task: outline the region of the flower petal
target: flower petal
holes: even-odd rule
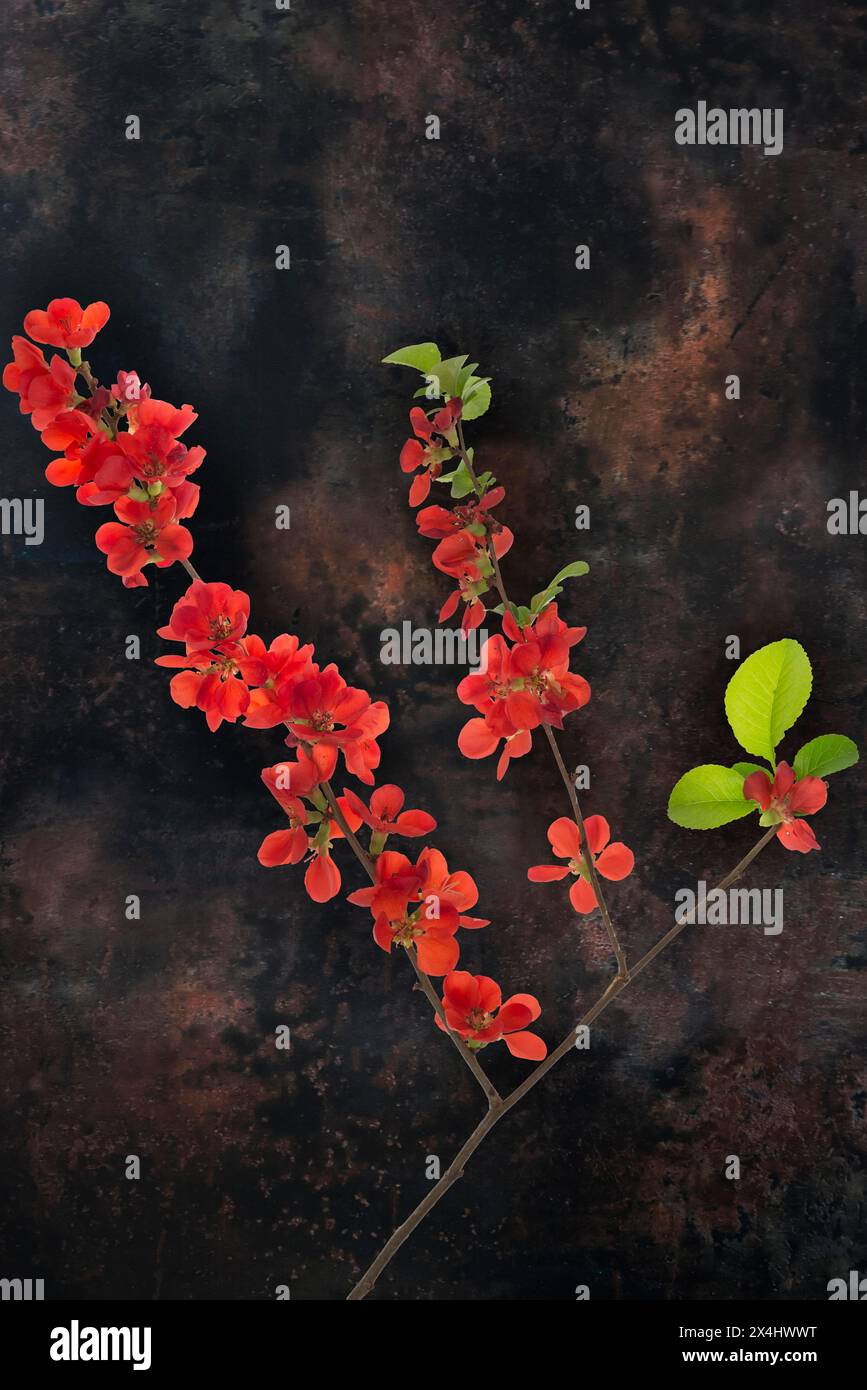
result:
[[[528,879],[533,882],[548,882],[560,880],[568,876],[570,871],[566,865],[539,865],[528,868],[527,875]]]
[[[573,819],[566,817],[560,817],[550,824],[547,835],[555,853],[560,857],[570,859],[578,858],[581,853],[581,845],[578,827]]]
[[[569,892],[570,900],[575,911],[582,914],[587,914],[593,911],[597,905],[595,894],[593,889],[589,882],[579,876],[572,885]]]
[[[543,1040],[533,1033],[522,1031],[505,1035],[503,1039],[508,1049],[514,1056],[528,1060],[541,1061],[547,1056],[547,1047]]]
[[[609,843],[595,862],[595,866],[599,874],[611,881],[620,881],[629,875],[634,867],[634,854],[629,848],[620,842]]]

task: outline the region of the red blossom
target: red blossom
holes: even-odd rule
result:
[[[320,782],[318,770],[312,760],[299,750],[296,762],[286,760],[262,770],[261,776],[263,781],[277,801],[284,809],[297,798],[308,795]]]
[[[376,860],[374,885],[349,894],[349,901],[357,905],[370,907],[374,920],[373,936],[377,945],[388,953],[395,946],[416,950],[419,967],[426,974],[441,975],[453,968],[459,957],[459,949],[454,937],[459,925],[458,908],[445,898],[428,900],[416,907],[414,902],[420,895],[429,870],[419,862],[415,867],[402,853],[385,850]]]
[[[5,387],[19,395],[21,413],[30,415],[33,427],[42,432],[63,412],[71,409],[77,398],[75,390],[75,372],[71,365],[60,356],[54,354],[49,365],[42,352],[26,339],[17,335],[12,338],[13,361],[4,368],[2,380]]]
[[[76,300],[69,298],[52,299],[46,310],[31,310],[24,318],[24,331],[37,342],[65,349],[78,349],[89,346],[109,318],[110,312],[108,305],[100,301],[89,304],[84,310]]]
[[[541,865],[530,868],[527,877],[534,882],[546,882],[564,879],[571,873],[576,879],[569,892],[571,903],[576,912],[584,914],[591,913],[598,904],[590,878],[586,854],[582,849],[581,835],[578,825],[569,817],[561,817],[552,822],[548,829],[548,838],[556,855],[569,861],[567,865]],[[634,867],[634,854],[623,843],[609,843],[610,831],[608,823],[603,816],[595,815],[585,819],[587,841],[597,873],[608,880],[619,881],[628,876]]]
[[[548,1053],[543,1039],[525,1029],[527,1025],[541,1015],[541,1006],[533,995],[516,993],[503,1003],[500,988],[492,978],[482,975],[474,976],[464,971],[453,971],[444,978],[442,1005],[448,1027],[479,1048],[502,1039],[513,1056],[541,1062]],[[438,1014],[435,1020],[438,1026],[445,1030]]]
[[[459,398],[452,398],[430,418],[420,407],[414,407],[410,412],[410,420],[415,437],[407,440],[402,448],[399,461],[402,471],[410,473],[422,467],[425,471],[414,479],[410,489],[409,502],[412,507],[418,506],[429,494],[432,480],[440,476],[443,462],[452,457],[450,445],[456,444],[454,426],[461,413],[462,403]]]
[[[787,850],[804,853],[821,848],[811,827],[800,817],[814,814],[825,805],[827,798],[827,785],[822,779],[812,776],[796,779],[793,769],[782,760],[777,766],[773,782],[766,771],[758,770],[744,779],[743,792],[745,798],[757,802],[763,812],[762,824],[770,825],[778,821],[777,838]]]
[[[301,645],[298,637],[284,633],[275,638],[267,649],[261,637],[251,634],[243,640],[244,655],[239,661],[240,671],[247,684],[258,688],[252,691],[245,719],[246,727],[271,728],[286,721],[290,694],[295,684],[314,675],[317,669],[312,660],[314,649],[312,644]]]
[[[106,523],[97,530],[95,538],[97,547],[106,554],[108,567],[111,572],[122,576],[126,587],[146,586],[147,581],[141,571],[144,565],[151,562],[162,568],[189,556],[193,548],[193,539],[190,531],[177,523],[175,502],[171,494],[165,494],[152,503],[135,501],[125,497],[118,499],[114,509],[119,521]]]
[[[183,708],[197,707],[204,712],[209,729],[215,733],[223,721],[234,722],[245,713],[249,702],[249,692],[245,684],[239,679],[237,662],[231,653],[219,651],[210,652],[199,650],[186,658],[186,666],[194,668],[181,670],[170,682],[170,693],[173,700]],[[177,664],[179,658],[157,658],[158,664]]]
[[[355,905],[370,907],[372,914],[376,918],[383,914],[388,918],[399,918],[404,914],[411,899],[416,897],[426,875],[426,870],[412,864],[406,856],[396,851],[386,850],[376,859],[374,885],[354,891],[347,899]],[[455,927],[457,927],[457,916],[455,912]]]
[[[477,887],[471,875],[463,870],[450,872],[444,855],[437,848],[429,847],[422,850],[415,868],[425,874],[417,895],[433,907],[438,907],[441,912],[443,904],[454,909],[458,914],[459,925],[464,928],[479,929],[489,925],[489,920],[466,916],[466,910],[476,905],[479,896]]]
[[[195,580],[174,606],[169,623],[156,631],[164,639],[184,642],[189,653],[227,642],[237,642],[245,633],[250,613],[250,598],[245,592],[233,590],[225,583],[211,583]],[[168,664],[164,659],[160,659],[160,664]]]
[[[127,405],[151,398],[151,390],[150,386],[141,382],[139,375],[136,371],[126,372],[121,370],[111,388],[111,397],[123,404]]]
[[[381,835],[396,834],[408,837],[424,836],[436,829],[437,823],[428,813],[418,810],[402,810],[406,795],[397,785],[383,784],[372,793],[369,809],[357,794],[350,789],[343,789],[346,800],[360,818],[365,823],[376,833]]]

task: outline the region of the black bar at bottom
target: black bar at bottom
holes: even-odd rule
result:
[[[470,1329],[450,1303],[418,1324],[407,1323],[405,1305],[395,1321],[393,1300],[371,1301],[343,1312],[333,1305],[326,1315],[333,1329],[328,1337],[309,1301],[291,1302],[1,1302],[0,1315],[4,1364],[19,1364],[25,1373],[94,1379],[104,1372],[160,1382],[190,1372],[263,1377],[282,1369],[294,1379],[300,1370],[298,1354],[322,1361],[322,1372],[332,1378],[344,1358],[357,1370],[368,1346],[391,1379],[400,1363],[402,1381],[411,1373],[411,1340],[417,1336],[428,1357],[440,1342],[444,1352],[455,1330],[464,1342]],[[489,1380],[501,1356],[512,1366],[528,1355],[540,1374],[549,1354],[567,1348],[577,1378],[603,1355],[610,1368],[665,1374],[673,1368],[698,1369],[713,1365],[776,1368],[797,1365],[827,1373],[857,1365],[864,1338],[867,1311],[843,1302],[574,1302],[568,1314],[540,1327],[537,1302],[525,1304],[526,1314],[511,1312],[501,1325],[494,1305],[475,1313],[482,1364],[475,1369]],[[390,1346],[391,1335],[400,1328],[400,1342]]]

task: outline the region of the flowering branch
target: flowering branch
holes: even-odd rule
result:
[[[449,1026],[441,1003],[428,977],[419,967],[416,950],[412,947],[407,954],[416,975],[418,985],[430,1003],[442,1026],[486,1096],[490,1108],[501,1101],[500,1095],[472,1051],[464,1047],[461,1039]],[[376,871],[374,861],[364,849],[348,822],[328,780],[324,780],[320,786],[337,824],[371,881],[376,883]],[[185,559],[181,562],[194,582],[203,583],[201,577],[189,561]],[[311,745],[302,743],[301,747],[308,758],[312,755]]]
[[[466,1164],[499,1120],[524,1098],[574,1046],[579,1030],[592,1024],[608,1006],[692,921],[692,917],[672,927],[633,967],[629,976],[616,975],[595,1002],[570,1030],[559,1045],[499,1106],[492,1109],[475,1128],[445,1173],[424,1199],[393,1234],[350,1293],[347,1301],[361,1300],[370,1293],[379,1277],[411,1234],[463,1174]],[[736,881],[776,833],[771,828],[740,862],[718,885],[718,890],[724,890]]]
[[[629,970],[606,903],[593,854],[585,856],[589,878],[604,925],[617,962],[617,976],[629,979]],[[574,781],[568,774],[554,733],[550,723],[544,721],[543,729],[566,789],[575,820],[578,826],[582,842],[587,844],[587,831],[582,811],[578,801]],[[501,598],[504,609],[511,611],[513,607],[507,595],[489,521],[485,521],[486,547],[492,566],[496,588]],[[456,423],[458,451],[478,497],[483,494],[474,470],[472,460],[466,448],[462,424],[459,417]]]
[[[244,592],[203,580],[190,560],[194,539],[185,525],[199,503],[199,486],[191,480],[206,452],[179,439],[197,417],[192,408],[154,399],[136,372],[120,372],[110,389],[100,385],[81,353],[109,318],[108,306],[60,299],[27,314],[2,380],[55,456],[45,472],[51,484],[74,489],[82,506],[111,506],[116,519],[98,527],[95,543],[125,587],[147,586],[146,569],[180,563],[192,582],[158,634],[183,650],[157,658],[157,665],[176,669],[169,688],[176,705],[201,710],[211,731],[240,720],[250,729],[280,728],[296,758],[262,769],[261,778],[285,815],[286,825],[266,836],[257,853],[263,868],[305,863],[304,886],[314,902],[327,903],[341,891],[341,873],[331,854],[334,843],[346,839],[370,883],[348,895],[348,902],[371,911],[374,943],[385,952],[404,949],[440,1030],[447,1034],[486,1096],[489,1108],[440,1181],[388,1241],[348,1298],[363,1299],[402,1244],[454,1183],[486,1135],[573,1047],[577,1037],[695,918],[676,914],[675,925],[629,970],[599,880],[622,881],[635,867],[631,849],[610,839],[608,823],[598,814],[585,820],[553,730],[590,700],[590,685],[569,669],[570,651],[587,633],[562,621],[555,601],[565,579],[588,572],[581,560],[567,565],[526,607],[509,601],[499,564],[514,536],[490,514],[506,494],[490,473],[477,474],[461,421],[483,415],[491,399],[490,386],[463,357],[443,361],[435,344],[419,344],[385,359],[417,368],[429,383],[419,393],[446,401],[430,415],[417,406],[409,413],[414,433],[401,452],[401,468],[416,475],[409,492],[412,507],[427,499],[433,481],[451,482],[453,498],[474,498],[452,510],[430,505],[418,513],[419,532],[438,541],[432,562],[459,583],[439,613],[442,622],[464,604],[462,631],[476,629],[488,613],[482,599],[493,585],[500,597],[503,634],[487,639],[482,665],[459,683],[458,697],[478,712],[460,732],[458,747],[469,758],[486,758],[503,744],[497,766],[498,781],[512,760],[531,751],[533,730],[542,727],[569,797],[571,816],[552,821],[547,836],[560,863],[532,866],[526,873],[533,883],[575,878],[568,895],[577,914],[599,910],[618,966],[615,977],[553,1052],[528,1027],[542,1012],[534,995],[516,994],[504,1001],[495,980],[458,969],[458,933],[486,928],[489,920],[470,916],[479,892],[467,871],[451,871],[441,851],[428,844],[414,860],[387,847],[390,837],[424,838],[438,827],[426,811],[404,809],[404,792],[394,784],[375,786],[380,737],[389,726],[388,706],[346,683],[333,663],[321,668],[311,645],[283,632],[268,645],[249,630],[250,600]],[[704,764],[685,773],[671,793],[668,814],[676,824],[703,831],[758,812],[765,834],[714,891],[725,892],[774,836],[787,849],[806,854],[820,847],[806,819],[825,805],[827,776],[857,762],[858,750],[844,735],[822,735],[800,748],[792,765],[776,761],[777,745],[805,707],[813,679],[808,657],[798,642],[784,638],[754,653],[738,668],[726,691],[726,715],[742,749],[767,763]],[[501,1040],[513,1056],[540,1063],[504,1100],[481,1067],[477,1052]],[[331,785],[341,756],[347,773],[372,790],[367,803],[349,786],[340,797]],[[62,349],[49,364],[36,342]],[[444,977],[440,1000],[430,977]],[[358,837],[363,824],[370,832],[367,848]],[[459,466],[443,475],[443,464],[456,458]]]

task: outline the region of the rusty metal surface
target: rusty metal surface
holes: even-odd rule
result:
[[[638,1],[577,13],[567,3],[297,4],[285,15],[248,2],[198,7],[9,1],[3,76],[3,325],[59,293],[109,301],[113,316],[90,354],[100,376],[136,366],[158,395],[197,406],[195,438],[209,449],[195,528],[199,569],[251,592],[257,632],[296,631],[392,707],[381,772],[439,819],[438,844],[476,876],[492,927],[466,943],[464,962],[539,996],[549,1044],[598,993],[609,966],[601,927],[578,921],[557,889],[527,884],[524,868],[546,857],[545,826],[566,807],[542,744],[497,786],[491,765],[461,759],[455,670],[382,666],[379,631],[404,620],[430,626],[446,591],[408,512],[397,456],[406,428],[407,377],[377,364],[394,346],[427,337],[477,358],[494,378],[494,408],[470,435],[509,492],[501,514],[518,536],[505,568],[510,589],[526,597],[573,557],[593,567],[566,595],[565,614],[590,628],[575,665],[592,682],[593,702],[567,724],[566,757],[592,767],[586,812],[602,811],[639,861],[610,899],[633,959],[669,925],[676,887],[726,872],[752,843],[744,821],[703,837],[671,826],[663,811],[670,786],[687,765],[737,756],[722,711],[727,634],[747,650],[788,634],[813,657],[816,691],[798,731],[864,734],[864,537],[827,534],[826,500],[865,485],[865,8],[845,5],[692,9]],[[49,1297],[205,1299],[342,1298],[393,1227],[427,1190],[425,1155],[449,1160],[481,1112],[472,1081],[436,1031],[403,963],[376,950],[363,911],[308,901],[297,870],[261,871],[255,848],[276,819],[257,772],[280,755],[276,736],[226,727],[216,736],[170,703],[154,630],[180,590],[174,570],[144,590],[125,592],[91,546],[96,516],[43,482],[44,451],[5,393],[0,412],[4,496],[45,496],[45,544],[3,536],[4,1142],[3,1273],[45,1277]],[[836,777],[817,825],[821,856],[766,851],[750,882],[786,886],[783,934],[707,927],[688,934],[599,1021],[590,1052],[568,1058],[501,1127],[379,1283],[380,1300],[569,1299],[585,1283],[594,1298],[824,1298],[828,1279],[867,1266],[864,1231],[865,1065],[863,778],[858,770]],[[698,100],[785,108],[785,151],[676,146],[673,111]],[[498,1085],[518,1084],[526,1064],[487,1052]],[[289,1057],[272,1046],[279,1023],[293,1028]],[[142,1156],[142,1180],[124,1180],[127,1153]],[[128,893],[141,894],[142,921],[123,918]],[[741,1155],[741,1181],[723,1179],[726,1155]],[[291,532],[273,528],[277,504],[291,505]],[[127,114],[141,115],[141,141],[123,139]],[[123,657],[129,633],[142,636],[141,663]],[[740,374],[742,400],[724,399],[726,374]],[[580,502],[593,510],[589,534],[572,526]],[[279,243],[291,246],[292,271],[273,269]],[[591,270],[573,268],[578,243],[591,246]],[[424,139],[427,114],[441,117],[440,142]]]

